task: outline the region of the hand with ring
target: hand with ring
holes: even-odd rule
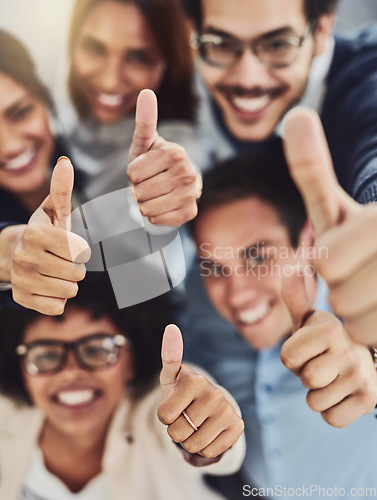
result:
[[[201,466],[218,461],[223,453],[231,447],[240,437],[244,428],[243,422],[226,398],[222,390],[215,386],[202,375],[182,363],[183,349],[183,343],[180,330],[174,325],[168,325],[165,330],[162,346],[162,369],[160,377],[160,382],[163,399],[159,406],[158,415],[161,422],[166,425],[168,434],[175,443],[179,443],[186,452],[185,457],[192,465]]]

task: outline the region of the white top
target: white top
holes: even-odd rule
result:
[[[32,453],[30,464],[25,478],[24,485],[20,500],[106,500],[109,496],[105,476],[103,473],[93,478],[79,493],[72,493],[63,482],[53,475],[46,469],[40,448],[36,446]]]

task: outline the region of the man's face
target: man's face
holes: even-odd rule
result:
[[[300,265],[305,275],[308,296],[311,301],[314,297],[315,285],[314,270],[307,258],[307,250],[312,242],[312,230],[308,225],[301,231],[298,249],[292,249],[288,232],[272,206],[258,198],[253,197],[236,201],[210,210],[199,217],[195,225],[195,236],[200,262],[200,273],[204,279],[207,292],[214,306],[223,317],[233,324],[248,343],[256,349],[272,347],[285,337],[291,331],[292,325],[291,318],[282,297],[282,277],[292,273],[292,266]]]
[[[323,51],[325,33],[318,36],[310,35],[306,37],[293,62],[287,67],[277,69],[267,68],[252,51],[247,50],[235,64],[228,68],[214,67],[203,61],[201,65],[201,72],[209,91],[220,109],[229,131],[238,139],[249,141],[260,141],[269,137],[285,113],[302,97],[307,85],[310,67],[314,56]],[[203,18],[201,33],[210,33],[234,37],[244,42],[251,42],[275,35],[291,35],[299,38],[307,33],[308,23],[304,10],[304,0],[232,0],[202,0]]]

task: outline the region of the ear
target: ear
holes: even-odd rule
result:
[[[304,226],[299,235],[299,240],[298,238],[299,246],[307,250],[310,248],[314,248],[315,242],[315,234],[314,227],[309,219],[308,218]]]
[[[328,42],[333,33],[336,19],[334,12],[330,14],[326,14],[320,17],[317,22],[316,28],[314,34],[314,40],[315,44],[314,55],[315,56],[321,55],[325,50]]]

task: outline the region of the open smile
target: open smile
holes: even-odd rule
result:
[[[25,173],[33,167],[38,153],[38,148],[34,147],[31,147],[16,155],[12,157],[12,159],[0,162],[0,168],[4,171],[8,172],[15,175],[20,175]]]
[[[237,322],[240,324],[251,326],[249,325],[254,325],[264,320],[271,311],[271,305],[268,303],[262,303],[255,307],[247,309],[242,311],[237,314]]]
[[[78,389],[65,389],[58,392],[53,395],[51,399],[54,403],[66,408],[75,409],[81,409],[86,408],[90,406],[95,402],[102,396],[102,392],[98,389],[88,388],[82,388]]]

